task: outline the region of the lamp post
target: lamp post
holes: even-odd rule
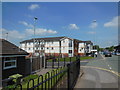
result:
[[[6,34],[6,41],[8,38],[8,31]]]
[[[39,18],[34,17],[34,27],[33,25],[34,32],[33,45],[33,54],[31,56],[31,74],[32,72],[32,60],[33,62],[32,58],[33,60],[33,55],[35,55],[35,28],[36,20]]]
[[[96,36],[95,34],[94,36],[94,45],[95,47],[96,39],[95,41]],[[93,24],[97,25],[96,24],[96,22],[98,21],[94,20],[93,19]],[[96,30],[96,29],[94,27],[94,31],[96,35]],[[96,47],[93,48],[96,49]]]
[[[36,17],[34,17],[34,35],[33,44],[34,42],[33,47],[33,52],[35,56],[35,28],[36,22],[38,18]]]

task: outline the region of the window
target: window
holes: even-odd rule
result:
[[[30,48],[29,49],[30,51]]]
[[[72,47],[72,40],[69,40],[69,47]]]
[[[37,50],[40,48],[36,47],[36,51]]]
[[[46,48],[49,49],[49,47]]]
[[[52,46],[52,51],[54,49]]]
[[[72,53],[72,50],[69,50],[69,53]]]
[[[16,58],[4,58],[4,65],[3,69],[5,69],[16,68],[17,67],[17,63]]]

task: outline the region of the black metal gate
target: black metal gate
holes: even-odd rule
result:
[[[43,68],[44,66],[44,57],[42,56],[43,57],[37,56],[36,57],[32,57],[32,72],[34,72]]]

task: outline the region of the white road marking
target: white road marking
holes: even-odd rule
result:
[[[105,58],[101,53],[101,55],[103,59],[101,60],[105,60]]]
[[[113,69],[111,67],[108,68]]]

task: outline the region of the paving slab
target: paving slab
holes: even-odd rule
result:
[[[52,70],[52,69],[49,68],[45,69],[46,68],[42,69],[39,71],[35,73],[38,75],[42,75]]]

